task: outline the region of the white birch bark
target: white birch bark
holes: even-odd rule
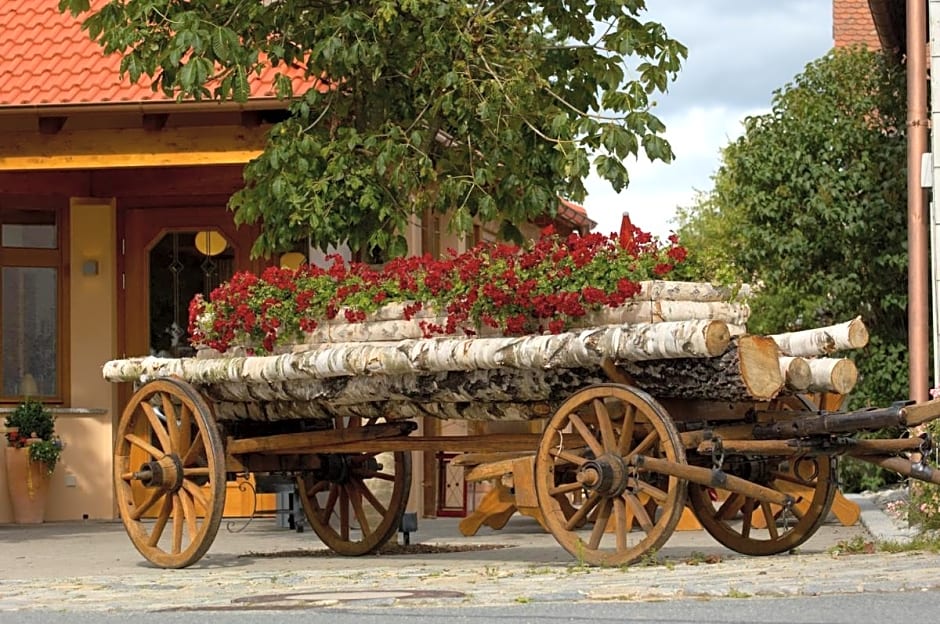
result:
[[[788,333],[776,334],[771,336],[778,345],[784,355],[806,357],[825,355],[838,351],[864,347],[868,342],[868,331],[860,316],[855,319],[836,325]]]
[[[651,301],[660,300],[683,301],[711,302],[744,301],[752,295],[750,285],[745,284],[734,287],[717,285],[709,283],[656,280],[640,282],[641,292],[634,298]]]
[[[812,374],[812,381],[807,390],[811,392],[827,392],[845,395],[853,391],[858,379],[858,373],[856,365],[852,360],[844,358],[815,358],[808,360]]]
[[[103,368],[104,379],[117,382],[176,375],[198,385],[230,381],[281,381],[319,379],[348,376],[478,370],[486,370],[504,367],[522,369],[587,368],[597,367],[605,358],[628,361],[680,358],[713,357],[725,351],[730,340],[726,324],[719,321],[690,321],[595,328],[561,334],[504,338],[450,338],[406,340],[395,343],[347,343],[312,346],[305,352],[268,356],[176,359],[149,357],[109,361]]]
[[[723,321],[730,325],[745,325],[750,315],[750,307],[745,303],[740,303],[717,301],[688,301],[658,300],[652,301],[632,300],[617,308],[608,308],[590,312],[577,322],[589,326],[596,326],[620,324],[652,323],[711,319]]]

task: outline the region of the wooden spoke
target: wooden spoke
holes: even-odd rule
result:
[[[345,485],[339,486],[339,489],[340,536],[346,541],[350,541],[350,529],[349,506],[349,497]]]
[[[177,494],[182,508],[182,514],[186,524],[188,538],[190,542],[197,538],[198,533],[197,520],[197,515],[193,500],[185,489],[180,489]]]
[[[165,425],[167,430],[169,445],[167,451],[173,453],[179,453],[181,449],[179,434],[179,424],[177,420],[176,410],[169,395],[165,393],[161,395]]]
[[[163,505],[160,511],[155,524],[148,541],[148,545],[152,547],[156,547],[162,535],[171,513],[172,509],[172,497],[166,496],[163,500]]]
[[[178,495],[172,496],[173,506],[173,530],[172,553],[179,554],[182,550],[184,523],[182,507]]]
[[[202,488],[191,481],[187,480],[183,482],[183,488],[203,510],[204,510],[209,508],[209,503]]]
[[[221,439],[209,405],[191,385],[176,378],[164,378],[145,383],[131,398],[123,412],[117,428],[114,462],[114,484],[119,514],[135,548],[151,563],[166,568],[186,567],[199,560],[211,546],[222,517],[226,482]],[[148,462],[164,460],[168,457],[184,466],[182,480],[160,476],[162,471],[147,466]],[[166,528],[172,521],[172,530],[166,535]]]
[[[644,481],[640,480],[636,484],[638,490],[648,495],[659,504],[664,503],[668,498],[668,493],[653,485]]]
[[[312,471],[300,478],[298,490],[308,522],[319,538],[331,549],[339,554],[355,556],[374,552],[392,538],[398,530],[401,516],[406,506],[411,480],[411,452],[392,452],[388,453],[366,452],[330,455],[327,463],[335,468],[331,471]],[[359,428],[385,420],[356,418],[334,419],[334,426],[341,428]],[[360,531],[353,531],[357,524]]]
[[[770,539],[775,540],[779,538],[779,536],[776,525],[776,516],[772,511],[770,503],[766,502],[761,502],[760,507],[764,517],[767,527],[769,533]]]
[[[589,428],[580,417],[573,413],[569,415],[569,422],[571,423],[591,449],[595,456],[603,455],[604,449]]]
[[[549,493],[553,496],[560,494],[566,494],[580,491],[584,488],[580,483],[574,482],[572,483],[567,483],[557,486],[550,488]]]
[[[163,423],[162,423],[153,406],[148,403],[142,403],[141,407],[146,415],[151,427],[151,431],[157,438],[161,446],[164,453],[168,453],[172,452],[172,445],[170,441],[169,436]]]
[[[753,513],[755,505],[755,499],[746,496],[742,510],[742,537],[749,538],[753,520]]]
[[[642,529],[648,533],[653,529],[653,523],[646,509],[633,494],[626,493],[623,497],[627,506],[631,509],[634,517],[639,523]]]
[[[627,406],[618,441],[618,454],[625,455],[633,438],[635,426],[636,408],[633,404]]]
[[[309,487],[305,487],[304,494],[307,498],[313,497],[320,492],[326,491],[330,487],[330,483],[327,481],[314,481]]]
[[[594,493],[592,493],[576,512],[567,520],[566,529],[572,530],[580,526],[587,519],[589,514],[600,500],[600,496]]]
[[[340,485],[331,485],[326,503],[320,513],[319,521],[323,524],[329,524],[339,497]]]
[[[357,521],[363,533],[371,533],[369,522],[362,505],[362,497],[358,488],[358,481],[353,481],[346,486],[348,496]]]
[[[609,412],[606,407],[603,400],[599,399],[594,399],[593,404],[594,411],[597,419],[601,434],[601,440],[606,451],[616,451],[619,442],[615,436]]]
[[[381,516],[385,516],[388,512],[386,507],[382,503],[372,492],[371,490],[362,483],[357,482],[355,486],[359,489],[360,493]]]
[[[612,504],[612,499],[606,498],[601,501],[596,515],[594,519],[594,526],[590,536],[589,547],[596,550],[600,545],[601,539],[606,531],[611,512]]]
[[[573,453],[555,449],[548,451],[551,456],[573,465],[580,466],[587,462],[587,459]]]
[[[536,489],[540,512],[548,529],[562,546],[581,561],[595,565],[625,565],[664,545],[679,520],[685,504],[686,484],[684,480],[650,472],[637,473],[629,468],[629,456],[641,453],[677,463],[685,463],[685,453],[672,420],[661,406],[647,394],[629,386],[618,384],[601,384],[580,390],[562,404],[548,422],[542,435],[534,464]],[[630,540],[628,536],[636,521],[645,532],[639,540]],[[638,445],[634,443],[637,421],[642,421],[644,437]]]
[[[125,440],[137,448],[143,450],[155,459],[160,459],[166,455],[162,450],[158,449],[137,435],[133,434],[128,434],[124,436]]]
[[[627,457],[628,460],[633,457],[647,453],[659,440],[659,435],[657,431],[653,430],[635,447],[631,451]]]
[[[182,465],[187,466],[192,465],[196,460],[204,455],[204,444],[203,439],[200,434],[194,439],[182,458]]]
[[[143,501],[132,510],[131,517],[134,520],[138,520],[151,509],[156,502],[160,500],[164,493],[159,490],[151,490]]]
[[[719,509],[716,516],[723,519],[729,519],[735,517],[741,510],[745,503],[745,495],[738,493],[731,493]]]
[[[627,516],[626,503],[622,497],[613,499],[614,507],[615,528],[616,542],[616,548],[619,553],[627,549],[627,534],[631,527],[627,520]]]

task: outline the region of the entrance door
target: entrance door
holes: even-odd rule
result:
[[[261,271],[266,264],[262,261],[252,261],[249,256],[251,246],[258,233],[258,228],[235,227],[231,213],[224,208],[145,208],[124,210],[124,269],[124,351],[127,357],[154,355],[166,357],[188,357],[194,354],[187,333],[189,303],[198,292],[208,297],[212,289],[238,271]],[[255,504],[270,506],[269,501],[254,501],[253,488],[244,487],[241,482],[230,482],[226,497],[225,515],[248,516],[255,510]],[[122,397],[122,405],[127,403],[127,395]]]

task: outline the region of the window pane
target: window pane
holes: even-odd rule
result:
[[[0,244],[5,247],[28,248],[40,248],[53,249],[57,247],[56,215],[54,211],[42,210],[4,209],[0,225]]]
[[[7,396],[57,396],[57,270],[52,268],[4,267],[0,276],[2,283],[2,308],[0,314],[2,321],[2,395]]]

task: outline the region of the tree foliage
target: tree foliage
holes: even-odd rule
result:
[[[570,0],[533,3],[514,0],[363,0],[352,2],[313,0],[106,0],[90,12],[90,0],[59,0],[59,8],[84,17],[84,29],[109,52],[123,53],[121,72],[131,80],[150,75],[154,88],[179,98],[245,100],[265,72],[278,96],[290,100],[290,116],[271,131],[265,152],[245,168],[246,186],[231,201],[238,222],[265,223],[254,252],[272,253],[308,236],[317,247],[347,241],[353,247],[405,251],[401,234],[412,214],[453,210],[451,222],[457,231],[468,231],[475,220],[502,223],[504,236],[518,235],[517,225],[554,211],[559,194],[579,202],[585,195],[583,180],[592,167],[618,191],[629,183],[622,161],[642,150],[649,159],[669,161],[673,155],[660,120],[651,112],[653,95],[666,89],[687,53],[658,23],[643,20],[644,0]]]
[[[771,113],[746,119],[744,134],[725,148],[712,190],[680,214],[680,236],[691,251],[690,264],[700,277],[715,276],[761,285],[749,327],[754,332],[770,333],[818,326],[862,316],[872,335],[870,347],[856,355],[862,379],[851,400],[856,404],[886,405],[907,395],[906,310],[907,303],[905,82],[903,68],[883,53],[856,48],[838,49],[807,65],[794,81],[774,93]]]

